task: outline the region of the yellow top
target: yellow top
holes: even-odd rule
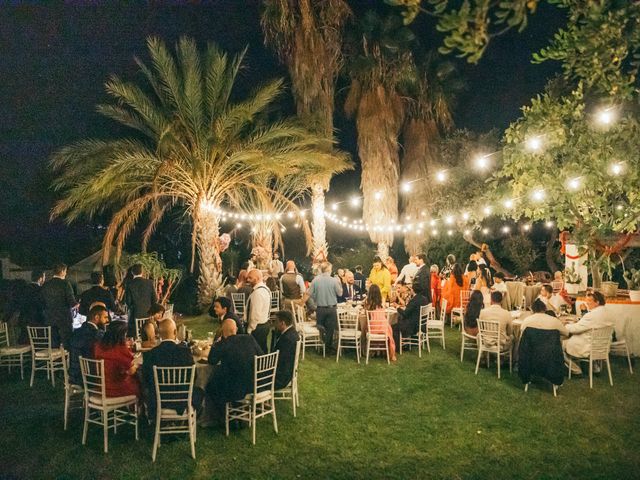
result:
[[[391,290],[391,275],[388,269],[384,268],[377,269],[373,268],[372,269],[369,276],[369,281],[373,284],[377,285],[381,291],[382,301],[385,302]]]

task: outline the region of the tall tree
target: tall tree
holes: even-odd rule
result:
[[[273,46],[279,57],[287,66],[292,82],[292,90],[296,105],[298,117],[311,130],[328,139],[332,139],[334,132],[333,122],[335,89],[336,79],[342,63],[341,45],[343,27],[351,12],[345,0],[265,0],[265,8],[262,17],[262,23],[266,42]],[[327,175],[317,177],[311,182],[312,204],[313,258],[326,258],[328,250],[326,241],[325,204],[325,192],[329,187],[331,175],[346,170],[350,166],[346,162]],[[328,141],[327,148],[331,148],[332,143]]]
[[[156,226],[171,209],[181,209],[192,225],[192,271],[197,257],[199,269],[199,304],[208,306],[220,282],[221,267],[219,237],[220,208],[242,209],[248,197],[259,198],[264,210],[271,211],[274,204],[287,204],[292,211],[297,208],[288,194],[273,187],[293,175],[323,174],[346,161],[346,155],[327,152],[325,138],[310,133],[292,120],[266,121],[266,113],[283,90],[282,80],[271,81],[237,103],[230,101],[237,73],[242,63],[244,52],[231,58],[211,43],[200,53],[194,41],[184,38],[179,41],[174,55],[159,39],[149,38],[150,67],[136,58],[144,82],[140,85],[124,81],[114,76],[106,83],[106,90],[116,102],[98,107],[101,113],[134,131],[131,137],[113,140],[85,140],[63,148],[53,156],[52,166],[60,174],[54,185],[64,194],[53,210],[52,217],[62,216],[69,222],[104,212],[114,213],[102,244],[106,258],[114,241],[117,252],[121,251],[128,235],[144,216],[147,220],[143,238],[143,249]]]
[[[392,224],[397,221],[398,211],[399,152],[398,139],[403,120],[403,106],[400,92],[402,83],[410,74],[411,55],[409,47],[414,38],[413,32],[404,27],[399,16],[391,15],[383,17],[372,11],[368,11],[359,20],[348,47],[349,62],[348,73],[350,80],[349,92],[345,104],[345,110],[348,115],[355,116],[358,135],[358,153],[362,166],[363,218],[368,227],[371,240],[378,244],[378,254],[385,259],[394,238]]]

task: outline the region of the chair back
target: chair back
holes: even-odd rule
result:
[[[382,335],[386,336],[389,324],[389,313],[385,310],[380,309],[380,310],[366,310],[367,322],[367,326],[369,334],[374,335]]]
[[[340,332],[345,331],[357,331],[359,325],[358,314],[357,310],[347,309],[339,310],[338,315],[338,328]]]
[[[297,327],[306,321],[306,314],[304,305],[301,305],[291,300],[294,323]]]
[[[106,403],[106,390],[104,376],[104,360],[97,360],[85,358],[81,356],[79,358],[81,371],[85,393],[85,397],[87,401],[91,397],[96,397],[100,398],[103,405]]]
[[[280,309],[280,293],[277,289],[276,291],[271,291],[271,299],[270,310],[273,311],[279,311]]]
[[[34,327],[28,326],[27,329],[34,359],[37,352],[46,352],[48,356],[51,356],[52,351],[51,340],[51,326],[43,327]]]
[[[297,382],[299,363],[300,358],[302,349],[302,339],[301,341],[300,337],[296,343],[296,348],[294,361],[294,365],[292,379],[292,383]]]
[[[245,293],[239,292],[241,293],[231,293],[232,301],[235,312],[240,315],[244,315],[246,303]]]
[[[254,357],[254,396],[258,394],[258,393],[270,391],[272,397],[274,391],[276,370],[279,353],[279,351],[268,354]]]
[[[8,347],[10,346],[8,330],[8,326],[6,322],[0,322],[0,347]]]
[[[174,304],[171,303],[166,305],[165,313],[165,317],[168,317],[173,319],[173,314]]]
[[[479,331],[478,336],[479,342],[485,350],[493,350],[500,347],[500,322],[495,320],[485,320],[477,319]]]
[[[441,299],[441,303],[440,320],[444,321],[446,318],[446,314],[448,302],[447,299],[443,299],[445,298]]]
[[[590,358],[593,360],[600,360],[607,359],[609,356],[613,327],[603,327],[591,329]]]
[[[430,304],[421,306],[419,314],[419,331],[426,332],[427,328],[427,325],[430,320],[435,320],[435,311],[431,303]]]
[[[143,318],[136,318],[135,321],[136,332],[136,336],[138,339],[142,338],[142,334],[144,327],[145,322],[151,317],[145,317]]]
[[[460,293],[460,305],[463,311],[463,313],[466,312],[467,307],[470,300],[471,290],[461,290]]]
[[[153,370],[156,400],[157,410],[159,412],[163,409],[180,410],[186,408],[191,404],[194,381],[196,369],[196,365],[177,367],[159,367],[154,365]]]
[[[553,290],[553,294],[557,294],[561,292],[564,287],[564,282],[562,281],[553,281],[551,284]]]

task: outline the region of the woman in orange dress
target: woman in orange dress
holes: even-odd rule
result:
[[[468,277],[462,273],[462,267],[457,263],[453,266],[451,275],[446,282],[442,292],[442,298],[447,300],[447,308],[446,313],[450,314],[452,309],[460,307],[460,292],[463,290],[470,290],[470,281]]]
[[[380,288],[375,284],[371,284],[364,304],[365,316],[367,311],[373,312],[370,315],[371,319],[376,321],[376,326],[372,325],[371,333],[376,334],[386,334],[389,348],[389,356],[392,361],[396,361],[396,348],[393,336],[393,332],[390,324],[386,320],[386,312],[384,308]],[[376,320],[384,318],[386,325],[384,326],[380,325]],[[362,330],[366,332],[366,328]]]
[[[388,270],[389,270],[391,277],[391,283],[395,282],[399,274],[397,266],[395,263],[394,259],[392,257],[388,256],[385,263]]]

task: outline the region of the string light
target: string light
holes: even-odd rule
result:
[[[452,236],[453,235],[453,231],[452,230],[448,230],[447,233],[448,236]]]
[[[502,232],[506,234],[508,234],[510,231],[510,227],[506,226],[502,227]]]
[[[618,163],[614,163],[610,166],[611,174],[615,176],[619,175],[623,172],[624,168],[623,164],[619,162]]]
[[[503,203],[503,204],[506,209],[510,209],[514,207],[514,203],[513,200],[509,199],[506,199]]]
[[[475,158],[474,163],[477,169],[482,170],[486,170],[489,166],[489,159],[487,155],[482,155]]]
[[[447,175],[446,171],[442,170],[441,170],[436,173],[436,179],[439,183],[443,183],[446,181],[447,177]]]
[[[454,223],[455,219],[453,216],[450,215],[445,218],[445,223],[448,225],[452,225]]]
[[[242,228],[242,224],[240,223],[236,223],[236,227],[237,229],[241,229]]]
[[[357,207],[359,206],[361,202],[359,201],[361,200],[360,197],[357,197],[355,196],[351,198],[350,202],[353,207]]]
[[[331,208],[332,208],[333,211],[337,211],[339,207],[338,203],[333,203]]]
[[[570,179],[567,183],[568,189],[574,191],[579,189],[581,184],[580,179],[580,178],[578,177]]]
[[[552,221],[549,221],[545,222],[545,227],[548,228],[552,228],[554,226],[554,222]]]
[[[485,227],[485,228],[482,229],[482,233],[485,235],[489,234],[489,229]]]
[[[383,197],[383,193],[380,191],[376,191],[374,194],[374,199],[377,200],[381,200]]]
[[[463,212],[462,214],[462,218],[464,221],[468,221],[470,217],[469,213],[467,212]]]
[[[525,224],[524,226],[523,224],[523,229],[526,233],[527,232],[530,230],[531,226],[529,224]]]
[[[406,193],[410,192],[412,187],[411,186],[410,182],[404,182],[401,184],[401,188],[402,192]],[[378,192],[376,192],[376,196]]]
[[[490,215],[492,211],[492,208],[489,206],[487,206],[483,208],[483,213],[486,215]]]
[[[537,202],[544,200],[545,196],[546,195],[544,190],[542,189],[537,189],[532,192],[532,199]]]
[[[542,139],[538,136],[533,136],[535,137],[531,137],[526,140],[525,145],[526,149],[533,152],[537,152],[541,150],[542,146]]]
[[[616,207],[617,210],[623,210],[624,206],[622,204],[618,204]]]
[[[597,122],[603,126],[607,126],[613,123],[615,119],[615,112],[612,107],[608,107],[599,111],[596,116]]]

